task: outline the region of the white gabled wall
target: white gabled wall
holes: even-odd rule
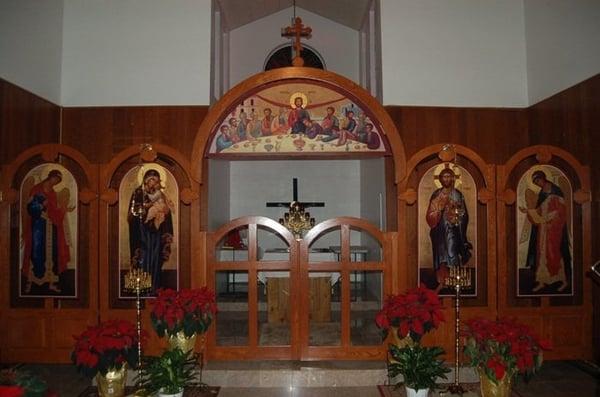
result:
[[[526,31],[529,104],[534,104],[599,73],[600,73],[600,0],[524,0],[524,10]]]
[[[230,86],[232,87],[244,79],[263,71],[264,63],[271,51],[280,45],[289,44],[290,40],[280,36],[281,28],[290,25],[293,9],[289,8],[230,31],[229,44]],[[347,27],[300,8],[296,8],[296,16],[301,17],[304,24],[312,28],[312,38],[302,41],[314,49],[324,58],[327,70],[337,73],[359,83],[359,31]],[[259,6],[252,2],[248,2],[248,6]]]
[[[382,57],[383,79],[383,102],[387,105],[415,105],[485,107],[527,107],[527,82],[523,8],[522,0],[483,1],[479,0],[454,0],[450,1],[430,0],[381,0]]]
[[[596,0],[451,0],[381,0],[383,101],[387,105],[526,107],[584,80],[600,72],[600,2]],[[210,68],[211,0],[110,0],[96,1],[74,0],[1,0],[0,5],[0,77],[62,106],[166,105],[209,104],[210,86]],[[279,36],[280,28],[290,22],[291,10],[287,9],[232,31],[228,40],[229,66],[231,85],[260,71],[270,50],[286,41]],[[324,56],[328,69],[359,82],[359,32],[299,8],[298,15],[314,28],[314,37],[307,41]]]
[[[62,50],[63,0],[1,0],[0,5],[0,77],[56,104],[60,103]]]
[[[64,44],[62,94],[62,105],[68,106],[170,105],[198,104],[208,106],[210,89],[210,68],[211,2],[207,0],[190,1],[186,0],[108,0],[98,1],[64,0]]]

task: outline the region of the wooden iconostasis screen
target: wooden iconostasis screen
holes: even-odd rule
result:
[[[548,336],[554,344],[553,356],[564,358],[588,357],[591,347],[591,285],[585,274],[585,270],[591,263],[591,193],[588,167],[583,166],[569,153],[559,148],[543,145],[525,148],[512,156],[506,164],[499,166],[497,171],[498,205],[498,313],[507,316],[518,316],[526,320],[539,334]]]
[[[95,188],[94,168],[85,162],[81,163],[67,155],[76,153],[68,150],[63,155],[51,145],[45,145],[18,164],[13,167],[12,188],[15,193],[15,201],[10,204],[10,278],[11,282],[10,307],[44,307],[44,298],[55,298],[61,307],[86,308],[90,306],[90,252],[95,243],[88,232],[92,218],[90,203],[96,194],[89,188]]]
[[[405,251],[416,253],[407,257],[407,282],[409,286],[422,284],[444,296],[452,296],[453,292],[443,284],[451,267],[460,266],[468,268],[471,274],[470,287],[464,289],[464,306],[487,307],[495,302],[495,268],[495,237],[494,168],[469,149],[458,145],[433,145],[418,152],[408,162],[408,176],[399,184],[400,210],[399,218],[406,218]]]
[[[3,273],[9,277],[2,277],[2,321],[11,324],[0,331],[2,359],[10,362],[27,361],[55,362],[64,360],[72,348],[71,335],[78,333],[82,328],[97,321],[98,305],[97,292],[97,231],[98,203],[96,199],[97,167],[92,165],[77,151],[62,145],[38,145],[21,153],[14,162],[3,168],[2,230],[6,238],[2,244]]]
[[[101,285],[107,287],[102,289],[107,297],[102,311],[134,307],[134,293],[125,288],[124,279],[126,273],[134,267],[148,272],[152,281],[152,288],[144,293],[145,298],[156,296],[156,291],[161,288],[189,288],[191,284],[191,211],[190,202],[197,198],[197,193],[191,191],[191,182],[187,172],[187,163],[174,152],[160,145],[154,145],[140,151],[126,150],[112,162],[104,168],[102,186],[102,208],[106,210],[108,215],[105,228],[106,238],[105,252],[107,259],[101,262],[106,264],[106,270],[101,276]]]

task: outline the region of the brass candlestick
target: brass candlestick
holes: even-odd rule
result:
[[[150,274],[138,268],[132,268],[125,276],[125,289],[129,291],[136,291],[136,321],[138,342],[137,340],[138,348],[138,379],[141,379],[141,375],[142,363],[141,359],[142,355],[141,336],[141,300],[140,296],[141,292],[150,289],[152,285]]]
[[[471,286],[471,268],[459,266],[450,267],[449,275],[444,282],[445,286],[454,288],[455,294],[455,371],[454,384],[448,387],[447,391],[453,394],[458,394],[462,396],[466,391],[459,383],[460,363],[459,364],[460,342],[460,300],[461,288],[467,288]]]

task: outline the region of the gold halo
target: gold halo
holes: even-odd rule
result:
[[[455,178],[454,187],[458,189],[462,184],[462,177],[461,179],[462,171],[458,165],[449,163],[442,163],[434,167],[434,183],[437,189],[442,187],[442,186],[439,180],[439,176],[442,170],[449,168],[453,171],[456,177]]]
[[[48,166],[48,169],[44,169],[43,176],[40,181],[42,181],[46,179],[51,171],[56,170],[60,171],[62,176],[61,181],[52,188],[57,192],[60,191],[66,187],[67,187],[65,178],[70,178],[70,181],[74,179],[71,173],[63,166],[59,164],[53,163],[46,163],[41,165],[39,167]]]
[[[156,163],[146,163],[141,165],[139,169],[137,174],[137,178],[138,186],[141,186],[143,183],[143,176],[147,171],[152,170],[156,170],[159,174],[162,185],[166,182],[166,172],[164,168],[160,165]]]
[[[554,178],[554,173],[552,172],[552,168],[556,168],[548,165],[536,165],[528,169],[523,176],[523,178],[526,178],[526,183],[528,188],[537,193],[542,189],[533,183],[532,178],[533,173],[537,171],[543,171],[548,181],[552,181]]]
[[[296,108],[295,104],[295,100],[298,96],[299,97],[303,99],[303,104],[302,108],[304,109],[307,105],[308,103],[308,99],[306,95],[302,92],[295,92],[297,93],[293,93],[290,97],[290,105],[293,109]]]

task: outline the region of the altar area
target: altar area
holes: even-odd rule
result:
[[[290,341],[292,314],[290,271],[278,270],[269,270],[256,272],[257,286],[257,303],[259,327],[259,344],[267,346],[288,345]],[[317,346],[339,345],[341,342],[342,276],[340,271],[311,271],[307,273],[308,279],[308,320],[310,324],[310,344]],[[217,294],[221,321],[227,321],[230,325],[227,337],[220,338],[223,344],[236,343],[245,343],[246,337],[234,337],[234,333],[245,334],[247,329],[238,316],[243,318],[248,306],[248,273],[241,271],[221,272],[217,282]],[[357,315],[355,323],[369,324],[369,330],[356,339],[371,343],[380,343],[380,335],[374,325],[374,314],[379,310],[382,293],[380,275],[375,276],[366,271],[357,271],[349,273],[350,305]],[[309,263],[334,264],[340,262],[340,246],[331,246],[327,248],[311,249],[308,256]],[[291,260],[289,249],[257,249],[258,260],[264,263],[279,263]],[[218,255],[220,261],[243,261],[248,259],[248,250],[222,249]],[[356,262],[366,262],[369,258],[369,247],[361,246],[350,246],[351,259]]]

